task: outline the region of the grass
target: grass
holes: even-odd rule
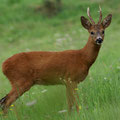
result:
[[[69,49],[79,49],[83,47],[86,43],[88,38],[88,33],[81,25],[79,17],[83,15],[87,17],[86,10],[89,5],[92,15],[97,22],[98,18],[98,7],[100,3],[103,11],[103,18],[109,13],[113,13],[113,18],[112,23],[106,31],[105,40],[100,51],[99,56],[97,60],[90,70],[89,74],[86,80],[79,84],[79,94],[81,103],[80,104],[81,107],[79,116],[75,111],[70,117],[67,112],[63,113],[59,113],[58,111],[67,110],[66,95],[64,86],[34,86],[31,90],[26,93],[15,102],[13,107],[11,107],[7,116],[0,115],[0,120],[119,120],[120,116],[120,102],[119,104],[120,96],[120,54],[119,56],[120,48],[120,36],[119,32],[120,20],[119,16],[120,8],[119,10],[120,4],[119,0],[110,0],[112,1],[105,0],[101,0],[97,1],[93,0],[90,1],[86,0],[82,1],[78,0],[75,1],[71,0],[67,1],[63,0],[63,4],[64,6],[62,12],[56,16],[49,18],[38,13],[34,12],[33,8],[41,3],[43,1],[35,0],[19,0],[19,3],[15,0],[1,0],[0,9],[0,57],[0,67],[5,59],[16,53],[24,51],[40,50],[59,51]],[[11,87],[8,81],[2,73],[0,68],[0,99],[4,96],[10,91]],[[25,104],[35,102],[35,105],[28,106]]]

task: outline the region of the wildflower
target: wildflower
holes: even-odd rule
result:
[[[107,80],[106,76],[105,78],[104,76],[104,80]]]
[[[43,93],[44,93],[48,90],[45,89],[40,92]]]
[[[78,88],[75,88],[76,91],[78,91]]]
[[[53,35],[56,37],[60,37],[61,36],[60,33],[57,33]]]
[[[120,66],[117,66],[117,69],[120,69]]]
[[[70,35],[69,34],[65,34],[65,37],[69,37]]]
[[[9,110],[13,111],[13,109],[11,109]]]
[[[30,51],[29,47],[28,49],[27,47],[26,51]]]
[[[79,107],[80,111],[82,108],[80,105]]]
[[[32,106],[38,102],[35,100],[32,101],[27,103],[26,102],[26,106]]]
[[[66,110],[60,110],[62,111],[58,111],[58,113],[63,113],[68,111]]]
[[[0,115],[4,114],[2,113],[4,112],[0,112]]]
[[[14,107],[13,103],[11,106],[12,107]]]

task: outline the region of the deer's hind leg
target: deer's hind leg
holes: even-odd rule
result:
[[[33,84],[33,83],[27,80],[22,78],[23,79],[18,80],[13,84],[12,85],[12,89],[5,97],[0,100],[0,104],[4,113],[7,113],[7,111],[10,105],[15,101],[16,101],[17,97],[18,98],[24,93],[30,89]]]

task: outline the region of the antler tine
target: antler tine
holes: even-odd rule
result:
[[[99,19],[98,24],[100,24],[102,19],[102,11],[100,5],[99,7],[100,16]]]
[[[87,10],[87,14],[90,19],[92,23],[92,24],[96,24],[95,23],[90,14],[90,10],[88,6]]]

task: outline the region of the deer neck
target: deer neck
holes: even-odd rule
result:
[[[86,64],[90,67],[95,61],[97,57],[101,46],[94,44],[92,39],[90,36],[87,43],[82,50],[83,59],[85,60],[85,64]]]

